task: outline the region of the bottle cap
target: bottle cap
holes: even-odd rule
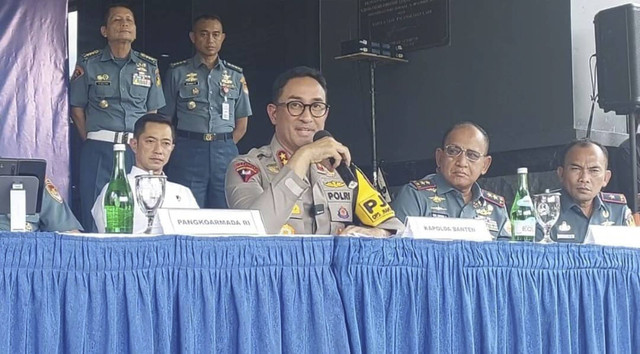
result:
[[[113,151],[125,151],[126,149],[126,148],[125,144],[114,144],[113,147]]]
[[[528,168],[526,167],[521,167],[517,169],[517,173],[519,174],[528,173]]]

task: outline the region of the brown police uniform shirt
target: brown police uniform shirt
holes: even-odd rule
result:
[[[270,145],[252,149],[248,154],[239,156],[232,161],[227,171],[225,187],[227,202],[230,208],[260,210],[268,234],[337,234],[348,225],[357,224],[357,218],[354,214],[354,191],[348,188],[338,174],[330,171],[320,164],[311,165],[307,176],[302,179],[286,166],[290,156],[273,135]],[[377,226],[381,228],[391,230],[402,229],[402,223],[395,217]]]

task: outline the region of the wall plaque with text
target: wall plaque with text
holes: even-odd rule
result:
[[[360,38],[365,38],[378,42],[403,45],[405,52],[413,50],[449,44],[449,0],[359,0],[358,4],[360,31]]]

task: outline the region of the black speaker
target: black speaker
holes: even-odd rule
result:
[[[640,108],[640,6],[632,4],[627,4],[620,6],[603,10],[597,13],[594,20],[596,45],[598,92],[598,104],[605,112],[614,111],[620,115],[630,114]]]

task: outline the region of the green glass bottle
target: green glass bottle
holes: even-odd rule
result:
[[[108,185],[104,199],[105,221],[105,229],[106,233],[132,233],[133,227],[133,213],[134,203],[132,191],[127,179],[125,168],[125,158],[124,153],[126,148],[124,144],[114,144],[114,167],[112,176]]]
[[[512,225],[512,239],[516,241],[522,241],[533,242],[535,238],[536,226],[536,222],[533,204],[528,188],[528,169],[524,167],[517,169],[518,177],[518,188],[510,213]]]

